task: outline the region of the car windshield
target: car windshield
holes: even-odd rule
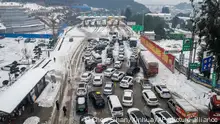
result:
[[[150,101],[157,101],[157,98],[150,98]]]
[[[164,111],[161,113],[165,118],[172,118],[172,117],[168,112]]]
[[[79,93],[83,93],[87,91],[84,89],[78,89],[77,92]]]
[[[95,78],[94,81],[100,81],[102,79],[98,78]]]
[[[127,96],[124,96],[124,100],[131,100],[131,97]]]
[[[105,89],[109,90],[113,89],[109,86],[106,86]]]
[[[121,111],[124,110],[120,107],[116,107],[112,110],[115,111]]]
[[[79,84],[78,88],[79,86],[80,88],[85,86],[85,84]]]
[[[80,109],[84,109],[86,107],[85,104],[79,104],[78,107]]]
[[[87,78],[87,75],[82,75],[82,78]]]
[[[163,94],[170,94],[170,92],[168,91],[163,91]]]
[[[119,124],[116,122],[112,122],[112,120],[109,120],[104,123],[105,124]]]
[[[104,103],[104,100],[102,99],[98,99],[97,101],[96,99],[96,104],[103,103]]]
[[[168,88],[164,85],[161,85],[161,89],[162,87],[163,89]]]

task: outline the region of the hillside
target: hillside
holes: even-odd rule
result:
[[[92,7],[101,8],[105,8],[111,10],[120,10],[124,9],[128,6],[130,6],[134,12],[149,12],[149,9],[144,5],[134,1],[135,0],[4,0],[2,1],[9,2],[29,2],[40,3],[44,2],[46,6],[47,5],[67,5],[82,4],[86,4]]]
[[[181,3],[180,3],[174,6],[176,9],[184,10],[187,9],[192,9],[191,4],[189,3],[183,2]]]
[[[95,7],[102,8],[106,8],[111,10],[120,9],[124,9],[128,6],[130,6],[132,9],[132,11],[139,12],[149,12],[149,10],[146,6],[145,8],[145,5],[138,3],[133,0],[80,0],[81,3],[84,3],[90,6]]]

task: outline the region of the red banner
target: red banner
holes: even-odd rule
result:
[[[150,40],[146,37],[145,36],[141,36],[140,38],[142,45],[146,47],[153,55],[154,53],[154,56],[162,62],[168,69],[174,73],[175,67],[175,56],[174,56],[170,54],[164,54],[164,52],[165,50]]]

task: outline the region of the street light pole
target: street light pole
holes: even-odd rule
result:
[[[143,11],[142,23],[142,24],[144,30],[144,21],[145,13]]]

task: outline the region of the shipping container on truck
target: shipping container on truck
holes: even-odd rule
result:
[[[139,54],[139,61],[140,65],[143,69],[145,75],[148,77],[156,76],[158,74],[159,64],[157,62],[153,62],[153,61],[146,59],[148,58],[145,53],[146,52],[150,52],[148,51],[140,51]]]
[[[181,122],[184,122],[186,124],[191,123],[189,124],[194,123],[198,123],[198,119],[197,121],[198,115],[198,110],[187,101],[185,99],[177,98],[176,99],[172,99],[168,100],[168,106],[172,111],[174,113],[180,118],[181,118]]]

